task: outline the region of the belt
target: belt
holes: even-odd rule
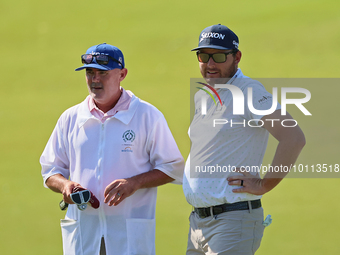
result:
[[[211,216],[211,212],[213,216],[214,215],[217,215],[221,213],[232,211],[241,210],[250,210],[248,201],[241,201],[243,202],[229,203],[223,204],[210,207],[202,208],[194,208],[194,212],[196,212],[200,218],[205,218]],[[261,207],[261,200],[259,199],[260,200],[255,200],[249,201],[251,205],[251,209],[256,209]]]

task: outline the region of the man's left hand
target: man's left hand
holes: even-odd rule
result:
[[[264,187],[264,179],[262,179],[253,175],[248,172],[244,172],[237,169],[239,171],[236,171],[242,174],[242,176],[240,175],[231,176],[227,178],[228,182],[229,185],[240,186],[242,186],[233,190],[234,193],[248,193],[256,195],[262,195],[269,191]],[[243,184],[243,186],[240,185]]]
[[[129,178],[127,179],[119,179],[114,181],[107,186],[104,192],[104,203],[106,203],[110,206],[114,205],[115,206],[122,202],[124,199],[134,194],[138,188],[138,183],[135,182],[133,178]]]
[[[133,176],[129,178],[123,179],[119,179],[114,181],[107,186],[104,192],[104,198],[105,196],[104,202],[110,206],[114,205],[115,206],[122,202],[126,198],[132,195],[139,189],[156,187],[170,182],[175,180],[169,176],[161,171],[157,169],[153,169],[153,170]]]

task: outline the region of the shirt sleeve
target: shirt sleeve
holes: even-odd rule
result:
[[[68,158],[65,144],[65,140],[62,133],[62,127],[61,129],[62,123],[61,118],[60,118],[50,137],[44,150],[40,158],[40,163],[42,168],[41,172],[43,179],[45,188],[47,179],[53,175],[58,174],[62,174],[67,180],[69,177],[69,158]]]
[[[255,82],[249,86],[245,92],[245,105],[246,103],[245,109],[246,119],[251,120],[257,120],[256,123],[264,116],[268,115],[277,110],[282,108],[278,102],[278,98],[274,98],[272,94],[268,92],[260,82]],[[251,89],[252,96],[250,97],[251,101],[248,100],[248,96],[250,92]]]
[[[150,161],[154,168],[159,170],[175,180],[171,183],[178,184],[182,184],[183,175],[184,167],[184,161],[182,156],[173,137],[165,119],[162,115],[155,123],[147,142],[148,147],[150,152]]]

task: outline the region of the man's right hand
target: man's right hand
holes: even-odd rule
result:
[[[74,204],[70,196],[73,192],[76,187],[79,188],[84,188],[79,184],[77,183],[72,181],[66,180],[64,184],[64,186],[62,190],[63,199],[66,203],[70,204]]]
[[[72,201],[70,196],[73,191],[74,188],[78,187],[82,188],[82,186],[78,183],[69,180],[60,174],[55,174],[57,175],[53,175],[47,179],[46,184],[49,188],[55,192],[60,193],[63,195],[63,199],[66,203],[70,204],[74,204],[74,202]]]

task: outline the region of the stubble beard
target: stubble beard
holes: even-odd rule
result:
[[[226,72],[222,73],[221,74],[222,77],[216,78],[210,78],[205,76],[204,78],[208,84],[213,86],[217,84],[226,84],[235,74],[238,68],[237,65],[232,65]]]

